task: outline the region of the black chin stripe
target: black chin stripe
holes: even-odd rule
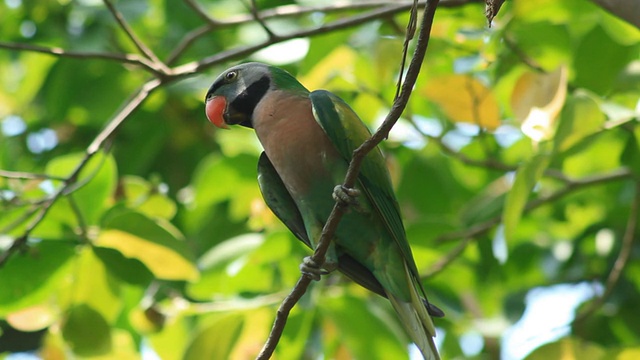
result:
[[[230,105],[237,111],[246,114],[250,119],[256,106],[269,89],[270,85],[270,79],[265,75],[257,81],[251,84],[232,101]]]

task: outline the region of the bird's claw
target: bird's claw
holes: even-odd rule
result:
[[[353,188],[348,188],[342,185],[338,185],[334,187],[332,195],[333,199],[345,205],[352,206],[356,208],[356,209],[360,209],[360,206],[356,198],[361,194],[360,190]]]
[[[326,275],[330,273],[323,269],[309,256],[306,256],[303,260],[299,267],[301,272],[302,273],[308,276],[313,280],[318,281],[321,279],[321,275]]]

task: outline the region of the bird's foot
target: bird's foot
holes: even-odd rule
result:
[[[348,188],[342,185],[338,185],[334,187],[332,195],[333,199],[343,204],[355,208],[358,212],[362,211],[362,209],[357,199],[357,198],[361,193],[359,189],[353,188]]]
[[[308,276],[313,280],[318,281],[321,279],[321,275],[326,275],[330,273],[326,270],[322,269],[312,258],[311,256],[306,256],[303,260],[299,267],[301,272],[302,273]]]

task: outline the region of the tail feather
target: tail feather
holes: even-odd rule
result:
[[[435,327],[431,318],[428,313],[424,304],[418,293],[413,280],[408,269],[406,269],[408,283],[411,284],[410,288],[411,298],[409,302],[401,299],[387,291],[387,296],[413,342],[418,346],[425,360],[439,360],[440,358],[433,339],[435,336]]]

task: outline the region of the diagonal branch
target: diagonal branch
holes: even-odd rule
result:
[[[502,215],[498,215],[483,222],[474,225],[465,230],[453,232],[442,235],[435,240],[435,244],[440,244],[458,239],[462,239],[461,243],[459,244],[438,262],[434,264],[424,277],[431,277],[442,271],[460,255],[466,247],[473,240],[487,233],[502,221]],[[541,206],[555,201],[573,192],[587,187],[610,182],[629,179],[633,176],[632,172],[624,167],[606,174],[601,174],[588,176],[578,179],[568,180],[567,184],[561,189],[547,195],[536,198],[529,201],[524,208],[523,213],[527,213]]]
[[[130,114],[135,110],[147,99],[150,94],[162,84],[160,80],[154,79],[144,84],[137,93],[128,100],[125,105],[115,115],[87,148],[85,155],[72,172],[67,177],[63,179],[63,184],[50,198],[46,200],[40,208],[34,211],[35,216],[27,226],[23,234],[19,237],[15,239],[9,248],[0,254],[0,269],[13,254],[25,248],[30,235],[36,227],[40,224],[56,201],[66,195],[70,194],[76,183],[81,172],[92,158],[93,158],[104,145],[107,140]]]
[[[187,63],[179,66],[172,69],[172,74],[175,78],[179,78],[189,76],[211,67],[221,62],[249,55],[268,46],[278,43],[293,39],[313,36],[360,25],[375,19],[387,17],[410,9],[413,3],[411,2],[404,2],[399,4],[386,2],[389,4],[393,4],[380,7],[370,11],[334,21],[315,28],[302,30],[286,35],[279,35],[277,39],[269,39],[258,44],[235,48],[230,50],[221,52],[201,60]],[[442,2],[440,6],[454,7],[478,1],[475,0],[447,0]],[[260,13],[263,19],[268,18],[265,14],[266,10]],[[418,4],[427,4],[423,1],[419,1]],[[202,30],[203,35],[209,31]]]
[[[632,251],[637,229],[640,204],[640,182],[636,182],[635,193],[625,231],[622,240],[622,245],[620,251],[608,276],[605,283],[605,289],[604,293],[592,302],[582,311],[577,315],[573,322],[574,326],[579,326],[590,316],[601,307],[603,306],[605,302],[611,295],[615,287],[618,283],[623,272],[629,260]]]
[[[103,0],[108,9],[112,15],[129,38],[140,52],[150,60],[151,60],[154,65],[154,68],[162,73],[170,73],[169,69],[153,52],[153,51],[142,42],[133,31],[133,30],[126,21],[123,16],[116,8],[110,0]]]
[[[58,47],[47,47],[22,43],[18,43],[4,42],[0,41],[0,48],[15,50],[23,50],[41,53],[53,56],[83,59],[92,58],[102,59],[138,65],[148,69],[153,72],[157,72],[155,64],[146,58],[135,54],[120,54],[110,53],[88,52],[69,51]]]
[[[251,13],[253,18],[263,29],[267,34],[269,39],[272,40],[277,40],[278,36],[270,29],[264,20],[260,15],[257,4],[256,5],[256,0],[250,0],[251,4],[249,8],[250,12]]]
[[[343,186],[352,188],[357,178],[361,164],[366,154],[376,147],[387,135],[402,113],[410,97],[426,53],[433,21],[438,2],[434,1],[428,1],[424,11],[416,47],[399,96],[395,99],[391,110],[380,127],[373,136],[354,151],[353,157],[348,169]],[[270,335],[257,358],[261,360],[269,359],[273,353],[284,329],[289,312],[306,291],[311,281],[309,275],[302,275],[293,290],[285,299],[278,310]],[[324,227],[316,249],[312,257],[313,261],[321,267],[325,261],[325,256],[338,225],[346,209],[344,204],[337,201]]]

